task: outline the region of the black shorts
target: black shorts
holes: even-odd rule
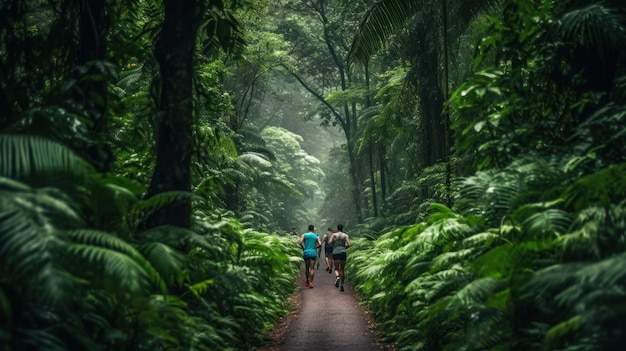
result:
[[[343,252],[345,253],[333,254],[333,260],[337,260],[346,261],[347,259],[347,253]]]
[[[325,254],[330,255],[332,255],[333,249],[332,247],[327,247],[329,248],[325,248]]]

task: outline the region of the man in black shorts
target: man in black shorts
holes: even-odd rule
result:
[[[347,255],[346,251],[351,245],[348,234],[344,233],[342,224],[337,224],[338,231],[331,236],[329,243],[333,245],[333,262],[335,266],[336,278],[335,286],[340,287],[340,291],[343,292],[344,290],[345,272],[345,266],[347,259]]]

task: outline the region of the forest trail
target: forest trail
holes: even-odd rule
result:
[[[363,308],[349,283],[349,279],[346,279],[345,292],[341,292],[335,286],[335,275],[325,271],[323,257],[320,268],[316,270],[314,281],[314,288],[305,288],[304,268],[301,268],[298,278],[298,290],[291,300],[296,309],[278,325],[276,329],[268,337],[269,345],[256,350],[261,351],[307,351],[311,350],[320,351],[331,350],[354,351],[370,351],[393,350],[390,346],[377,342],[375,335],[375,326],[371,318]]]

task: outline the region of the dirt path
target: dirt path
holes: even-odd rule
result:
[[[348,281],[346,281],[345,292],[341,292],[335,286],[335,275],[324,270],[323,260],[320,269],[316,270],[314,281],[314,288],[305,288],[304,283],[304,272],[302,268],[298,278],[299,290],[292,298],[292,302],[296,308],[292,314],[284,319],[268,337],[269,345],[257,351],[304,351],[313,350],[318,351],[331,350],[354,351],[369,351],[392,350],[389,345],[378,343],[375,336],[375,326],[367,313],[360,305]]]

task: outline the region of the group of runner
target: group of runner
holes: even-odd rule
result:
[[[331,273],[334,271],[336,276],[335,285],[342,292],[344,291],[345,271],[345,266],[347,259],[347,254],[346,250],[351,246],[349,235],[343,232],[343,224],[337,224],[337,232],[333,232],[332,228],[328,228],[322,239],[315,232],[315,228],[312,224],[308,226],[308,231],[301,236],[299,242],[304,251],[303,256],[305,262],[306,278],[305,286],[309,288],[313,288],[313,282],[315,274],[315,265],[317,261],[319,269],[319,258],[322,246],[324,246],[325,259],[326,265],[326,272]],[[294,228],[292,228],[292,235],[298,235]]]

